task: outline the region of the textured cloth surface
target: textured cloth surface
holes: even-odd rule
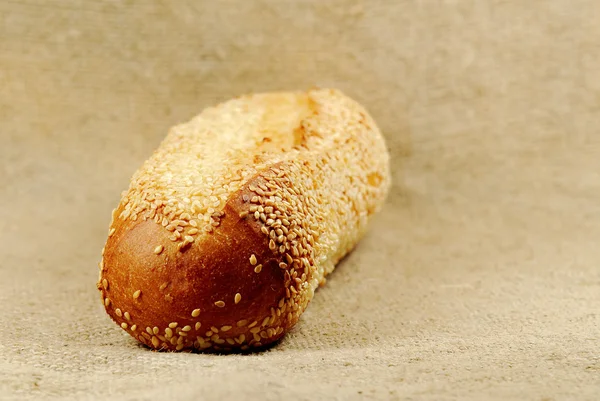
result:
[[[0,400],[102,399],[106,400],[203,399],[295,400],[340,399],[532,400],[597,399],[600,392],[600,42],[600,2],[559,0],[350,1],[143,1],[23,0],[0,3]],[[170,126],[188,119],[207,106],[245,92],[305,88],[313,85],[338,87],[364,104],[381,126],[393,156],[394,185],[383,213],[375,219],[367,236],[321,288],[296,328],[282,342],[263,353],[245,355],[159,354],[141,347],[105,316],[94,282],[111,212],[134,170],[152,153]]]

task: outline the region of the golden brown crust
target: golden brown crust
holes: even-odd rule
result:
[[[371,118],[360,106],[336,91],[319,90],[306,93],[248,96],[210,109],[186,125],[175,128],[154,155],[134,176],[132,184],[114,213],[103,257],[98,285],[107,312],[115,322],[144,344],[156,349],[176,350],[209,349],[222,350],[263,346],[279,339],[295,324],[309,302],[317,286],[364,233],[369,215],[380,208],[389,186],[388,158],[383,140]],[[213,144],[206,138],[215,127],[230,133],[238,129],[239,145],[217,144],[213,153],[203,150]]]
[[[176,350],[179,344],[185,349],[193,347],[202,348],[216,345],[225,350],[233,346],[226,339],[231,339],[238,346],[242,345],[242,334],[251,339],[253,327],[261,327],[264,319],[271,314],[270,309],[285,296],[285,272],[278,265],[284,260],[269,249],[267,238],[260,233],[260,224],[241,212],[248,210],[253,192],[242,189],[226,204],[219,228],[192,247],[178,251],[176,244],[168,240],[164,228],[150,220],[117,222],[114,233],[107,242],[104,255],[105,270],[102,276],[108,283],[120,283],[102,290],[104,298],[110,299],[107,311],[118,325],[127,324],[129,333],[153,348]],[[260,272],[255,272],[257,265],[249,262],[252,255],[262,262]],[[184,336],[184,342],[176,343],[186,325],[192,328]],[[269,337],[269,342],[275,341],[284,334],[285,327],[277,333]],[[158,256],[155,252],[155,242],[167,244]],[[116,305],[120,306],[122,316],[116,315]],[[154,327],[159,327],[159,332],[150,334]],[[164,331],[170,327],[171,336]],[[130,330],[135,323],[136,331]]]

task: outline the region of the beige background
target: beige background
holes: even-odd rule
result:
[[[335,399],[486,400],[592,400],[600,397],[600,106],[600,2],[593,0],[439,0],[164,1],[0,0],[0,399],[213,400],[219,399],[296,400]],[[394,187],[384,212],[373,223],[371,232],[322,288],[295,330],[279,345],[261,354],[228,356],[154,353],[140,347],[104,315],[95,286],[98,261],[112,210],[132,173],[158,144],[170,125],[187,120],[206,106],[244,92],[302,88],[335,85],[365,104],[380,124],[393,155]]]

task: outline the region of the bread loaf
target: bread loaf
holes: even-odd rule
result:
[[[113,215],[100,267],[99,289],[105,309],[112,319],[132,336],[154,350],[227,350],[260,347],[278,340],[295,325],[318,287],[340,259],[352,249],[364,233],[370,216],[381,208],[390,185],[389,156],[382,136],[373,120],[363,107],[337,90],[317,89],[304,92],[272,93],[243,96],[205,110],[191,121],[174,127],[154,153],[134,175]]]

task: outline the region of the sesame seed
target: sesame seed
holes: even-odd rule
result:
[[[160,285],[159,290],[159,291],[163,291],[168,285],[168,282],[164,282],[164,283]]]
[[[267,326],[270,319],[270,316],[268,316],[263,320],[262,325],[263,326]]]
[[[184,345],[185,344],[179,344],[176,346],[176,350],[179,351],[181,351],[183,349]]]
[[[213,332],[209,330],[209,332],[208,330],[205,334],[205,336],[210,338],[213,334]]]
[[[225,302],[221,300],[214,302],[215,306],[216,306],[221,308],[225,306]]]
[[[123,329],[127,329],[128,328],[128,324],[124,322],[122,324],[121,322],[121,326]]]
[[[129,321],[130,321],[130,317],[131,319],[129,312],[125,312],[124,315],[125,319]]]
[[[114,234],[116,230],[115,228],[111,228],[109,231],[108,236],[110,237]]]
[[[115,311],[115,313],[118,317],[122,317],[122,313],[121,309],[117,308]]]
[[[248,328],[252,328],[258,324],[258,322],[256,321],[252,322],[248,327]]]
[[[174,329],[178,326],[178,323],[176,322],[172,322],[168,324],[169,328]]]
[[[242,327],[248,324],[247,320],[243,319],[243,320],[238,321],[236,324],[238,327]]]
[[[280,264],[279,262],[279,266],[281,269],[285,269],[289,266],[286,263],[282,262]]]
[[[242,297],[240,293],[236,293],[234,299],[235,304],[238,304],[241,300]]]
[[[190,236],[191,235],[186,235],[184,238],[185,241],[190,243],[194,242],[194,237]]]
[[[134,325],[131,326],[131,331],[136,331],[137,327],[138,326],[134,324]]]
[[[109,298],[105,298],[104,303],[105,307],[108,307],[110,305],[111,301]]]
[[[233,345],[235,344],[234,340],[230,338],[226,338],[228,339],[225,339],[228,344]]]
[[[102,285],[105,290],[108,290],[109,285],[107,279],[103,279],[102,281]]]
[[[254,333],[253,336],[254,340],[258,342],[260,342],[260,335],[259,337],[258,333]],[[258,344],[254,344],[257,345],[258,347]]]
[[[192,327],[191,329],[191,326],[187,325],[183,327],[182,330],[182,331],[187,332],[191,331]]]
[[[159,345],[159,340],[156,336],[152,336],[151,342],[152,340],[152,344],[156,349]]]
[[[255,265],[257,262],[257,260],[254,254],[252,254],[249,259],[249,260],[251,264],[251,265]]]
[[[191,314],[192,317],[198,317],[200,314],[200,309],[194,309]]]
[[[153,335],[153,332],[151,327],[146,327],[146,332],[151,335]]]
[[[154,328],[153,326],[152,332],[153,330],[153,334],[157,335],[159,332],[159,328],[155,326]]]
[[[159,245],[155,247],[154,252],[154,253],[158,255],[162,252],[164,248],[163,245]]]
[[[264,265],[260,264],[258,265],[254,268],[254,272],[256,273],[260,273],[262,269],[263,266]]]
[[[201,322],[196,322],[195,325],[195,329],[196,331],[200,329],[201,327]]]
[[[221,329],[221,331],[225,332],[231,329],[233,327],[231,326],[222,326]]]
[[[173,336],[173,332],[171,328],[167,327],[165,330],[166,337],[169,338]]]
[[[133,293],[133,298],[135,299],[139,298],[139,297],[141,294],[141,290],[138,290]]]
[[[217,333],[220,331],[214,326],[210,326],[212,327],[210,328],[212,332]]]
[[[245,218],[247,215],[248,217],[249,211],[244,211],[240,213],[239,212],[239,217],[241,218]]]

